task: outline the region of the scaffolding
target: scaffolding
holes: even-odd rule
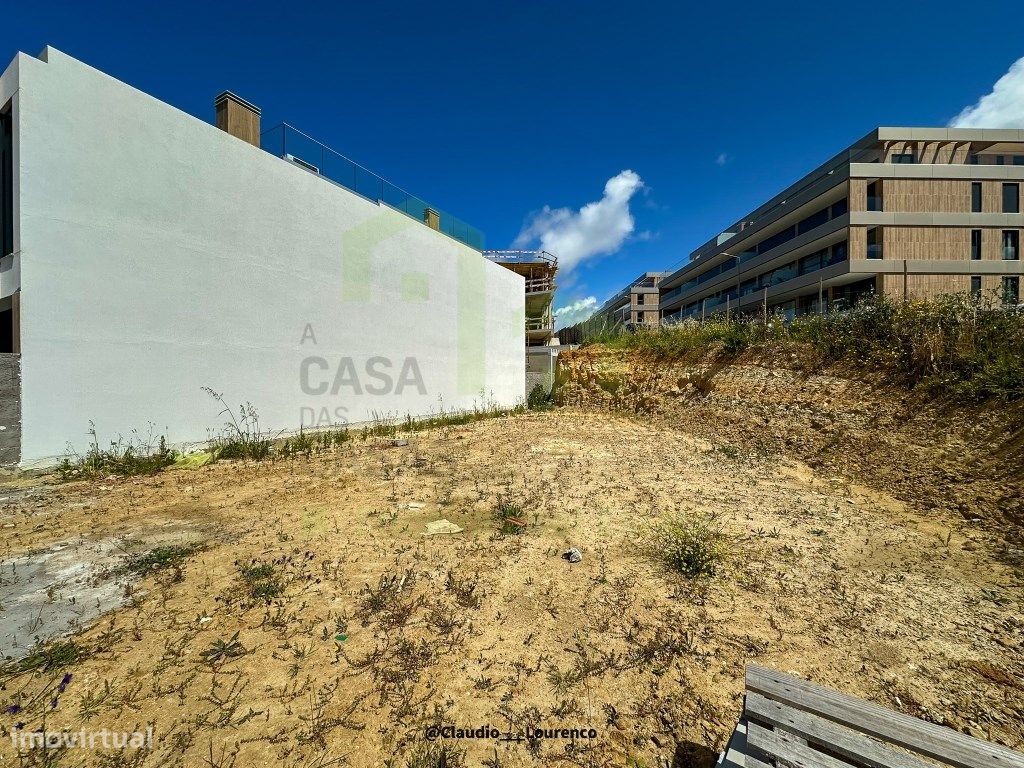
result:
[[[492,250],[483,252],[484,257],[524,277],[525,303],[526,313],[525,326],[526,346],[531,347],[551,345],[554,334],[554,315],[553,306],[556,287],[555,278],[558,266],[557,257],[545,251],[539,250]]]

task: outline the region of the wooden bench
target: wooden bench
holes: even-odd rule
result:
[[[746,670],[746,690],[744,710],[736,730],[717,764],[722,768],[766,768],[790,766],[805,768],[936,768],[936,764],[961,768],[1024,768],[1024,754],[935,725],[764,667],[749,665]]]

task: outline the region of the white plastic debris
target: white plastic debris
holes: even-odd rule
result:
[[[562,553],[562,558],[572,564],[582,562],[582,554],[578,548],[572,548]]]
[[[441,534],[452,534],[461,533],[464,529],[445,519],[428,522],[426,526],[426,531],[424,535],[429,536]]]

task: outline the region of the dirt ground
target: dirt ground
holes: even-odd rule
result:
[[[125,542],[125,552],[175,541],[203,543],[183,560],[133,581],[111,568],[89,579],[122,579],[123,604],[74,635],[78,659],[0,678],[1,729],[154,731],[153,749],[51,753],[56,765],[319,766],[706,766],[722,747],[740,711],[745,663],[768,665],[1010,747],[1024,748],[1024,575],[996,531],[953,510],[898,499],[778,452],[751,449],[725,432],[701,437],[667,421],[564,408],[411,434],[405,447],[355,439],[316,456],[261,463],[222,463],[139,478],[40,486],[6,495],[0,509],[3,561],[69,544],[111,552],[102,542]],[[670,512],[714,511],[729,535],[727,565],[714,578],[690,581],[664,568],[643,543],[649,524]],[[523,508],[524,532],[500,534],[493,516],[499,497]],[[440,725],[500,730],[502,737],[429,740]],[[38,749],[20,757],[7,737],[0,740],[0,764],[44,764]],[[524,738],[528,728],[595,730],[578,738]],[[460,533],[424,537],[426,523],[443,518],[465,529]],[[67,600],[75,585],[61,581],[51,589],[51,601]],[[560,556],[569,546],[581,549],[583,561],[572,565]]]

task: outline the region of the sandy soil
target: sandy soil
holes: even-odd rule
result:
[[[67,752],[59,765],[368,766],[436,765],[439,745],[448,747],[447,765],[699,766],[709,764],[726,739],[741,708],[744,663],[767,664],[897,709],[1020,749],[1024,746],[1024,576],[993,532],[955,512],[907,502],[778,453],[751,449],[724,437],[700,438],[671,424],[606,413],[562,409],[411,435],[403,448],[356,440],[322,455],[258,464],[224,463],[143,478],[72,483],[9,496],[0,511],[5,562],[68,541],[90,544],[163,531],[193,531],[205,548],[127,588],[127,603],[73,637],[83,654],[68,667],[7,674],[0,682],[0,726],[53,731],[154,729],[153,750]],[[719,576],[694,583],[666,570],[642,544],[647,525],[668,513],[689,510],[715,512],[729,536],[729,559]],[[595,738],[426,740],[431,725],[495,729],[521,737],[528,727],[596,729]],[[499,495],[523,508],[525,532],[500,536],[493,516]],[[424,537],[425,524],[443,517],[465,529],[459,534]],[[281,594],[265,599],[250,578],[256,564]],[[568,547],[579,547],[584,561],[571,565],[559,556]],[[0,740],[0,757],[14,758],[11,740]],[[42,764],[38,751],[23,756],[24,764]]]

